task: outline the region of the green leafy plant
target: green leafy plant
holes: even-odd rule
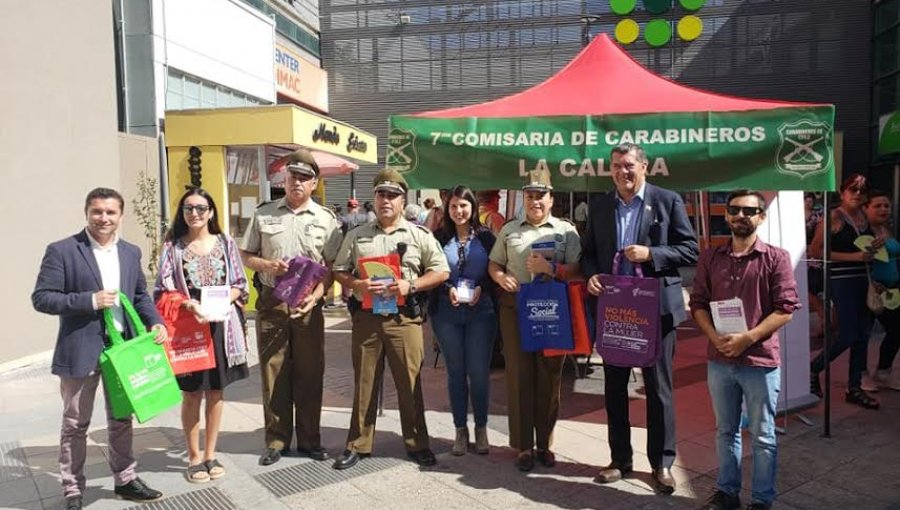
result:
[[[166,220],[161,219],[160,204],[160,192],[157,178],[150,175],[143,169],[139,175],[136,183],[138,189],[137,196],[134,202],[134,213],[138,223],[142,228],[145,236],[150,244],[150,255],[147,262],[147,269],[152,277],[156,277],[161,246],[161,234],[168,228]]]

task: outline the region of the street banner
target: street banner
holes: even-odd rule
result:
[[[517,189],[526,173],[537,168],[550,170],[555,191],[604,191],[612,188],[609,157],[612,147],[628,142],[642,145],[649,157],[648,180],[667,189],[724,191],[741,188],[776,190],[825,190],[834,188],[834,108],[830,105],[808,105],[745,111],[714,111],[521,117],[432,117],[401,115],[391,117],[385,165],[401,172],[412,188],[449,188],[462,182],[475,189]]]

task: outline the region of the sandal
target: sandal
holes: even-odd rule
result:
[[[186,471],[186,479],[191,483],[205,483],[210,481],[211,477],[205,464],[197,464],[195,465],[189,465]]]
[[[848,389],[845,395],[845,401],[848,403],[855,404],[867,409],[877,410],[880,406],[879,402],[875,399],[869,396],[865,391],[858,387]]]
[[[217,459],[210,459],[212,460],[205,461],[204,464],[210,480],[214,480],[220,478],[226,474],[225,468],[219,463]]]

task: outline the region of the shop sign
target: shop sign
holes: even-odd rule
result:
[[[278,93],[300,103],[324,112],[328,112],[327,79],[327,73],[301,57],[284,44],[276,43],[274,53],[274,60],[276,89]]]
[[[295,132],[299,137],[298,143],[319,150],[341,156],[349,157],[363,161],[373,163],[377,163],[376,144],[376,136],[360,130],[331,118],[308,111],[302,111],[299,118],[299,125],[295,125]]]

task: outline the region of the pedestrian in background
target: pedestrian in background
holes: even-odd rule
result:
[[[866,264],[872,261],[875,249],[883,245],[885,239],[877,237],[870,250],[862,250],[854,243],[860,235],[873,235],[863,209],[868,190],[866,177],[858,174],[852,174],[844,180],[840,187],[841,204],[831,214],[831,297],[838,315],[838,337],[829,352],[829,359],[825,360],[823,352],[814,358],[810,366],[810,392],[822,398],[823,392],[819,378],[826,362],[830,363],[845,351],[850,350],[848,385],[845,395],[846,402],[869,409],[879,409],[879,402],[862,389],[862,375],[866,368],[867,347],[873,321],[873,317],[866,305],[866,297],[869,283]],[[814,238],[809,248],[812,258],[822,259],[824,255],[824,221],[817,226]]]
[[[435,233],[450,267],[450,279],[433,291],[430,302],[430,313],[437,340],[446,363],[448,390],[456,433],[452,451],[453,455],[463,455],[468,451],[469,435],[467,420],[470,399],[474,417],[475,449],[478,454],[487,454],[490,448],[487,433],[489,399],[490,367],[497,327],[494,298],[495,285],[487,273],[489,257],[496,238],[479,220],[475,195],[468,187],[459,184],[448,192],[449,199],[444,205],[444,216],[441,229]]]
[[[900,243],[892,233],[890,227],[892,207],[889,195],[882,190],[870,190],[864,210],[871,229],[876,238],[883,239],[888,256],[887,262],[874,259],[869,263],[872,280],[882,292],[900,287],[900,270],[897,265],[900,261]],[[892,367],[900,346],[900,309],[886,309],[876,316],[885,332],[880,348],[876,369],[864,375],[861,387],[866,391],[878,391],[881,387],[900,391],[900,371],[892,371]]]
[[[739,189],[728,196],[725,217],[732,237],[726,245],[704,250],[700,256],[691,294],[690,307],[695,321],[708,339],[707,382],[717,426],[716,446],[719,468],[715,490],[701,510],[736,510],[740,508],[742,449],[741,426],[742,402],[746,404],[752,448],[753,472],[750,510],[769,510],[776,496],[777,446],[775,427],[775,412],[781,385],[779,329],[792,320],[792,313],[800,307],[790,255],[786,250],[770,245],[759,239],[756,230],[765,219],[766,200],[759,192]],[[716,323],[713,308],[741,309],[742,325],[732,326]]]

